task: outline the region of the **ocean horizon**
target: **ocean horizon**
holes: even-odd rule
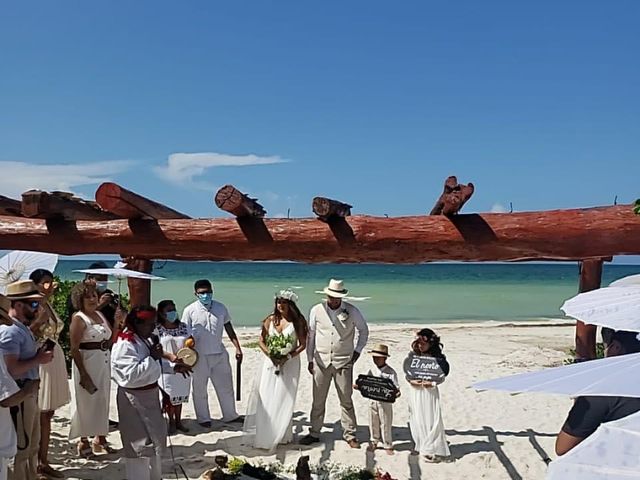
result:
[[[502,321],[524,321],[565,318],[560,310],[561,303],[577,293],[579,276],[578,263],[434,263],[414,265],[370,264],[303,264],[291,262],[199,262],[155,261],[153,274],[167,278],[152,283],[152,300],[154,304],[164,299],[174,299],[180,313],[188,303],[194,301],[193,282],[201,278],[209,278],[214,286],[214,297],[228,307],[236,326],[258,326],[263,318],[273,309],[273,296],[279,289],[290,288],[299,295],[298,305],[305,316],[313,305],[324,297],[320,292],[332,277],[343,279],[349,291],[350,301],[359,307],[370,323],[411,323],[415,324]],[[88,267],[92,260],[61,259],[54,272],[64,280],[80,280],[84,275],[73,271]],[[640,265],[604,264],[602,286],[619,278],[640,273]],[[109,287],[115,291],[127,292],[126,282],[112,280]]]

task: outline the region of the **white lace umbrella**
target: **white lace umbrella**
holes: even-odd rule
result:
[[[479,391],[490,390],[504,391],[513,394],[533,392],[567,395],[573,397],[588,395],[603,396],[640,397],[640,353],[610,357],[557,367],[545,369],[540,371],[524,373],[476,383],[472,387]]]
[[[616,330],[640,332],[640,283],[634,283],[633,277],[638,277],[634,276],[616,281],[610,286],[579,294],[564,302],[561,309],[565,314],[588,324],[604,326]]]
[[[28,277],[35,269],[45,269],[53,272],[58,262],[58,255],[47,253],[15,250],[10,252],[0,259],[0,293],[5,294],[7,285],[16,281],[28,279]]]
[[[165,280],[165,278],[125,268],[126,264],[117,261],[113,268],[106,268],[86,269],[74,270],[74,272],[89,274],[113,276],[118,280],[118,293],[120,294],[122,280],[128,278],[133,278],[151,280]]]
[[[567,453],[550,463],[547,472],[546,480],[621,480],[640,479],[640,412],[611,422],[602,424],[595,432]]]

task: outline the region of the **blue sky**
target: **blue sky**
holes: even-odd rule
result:
[[[476,193],[464,211],[487,212],[512,205],[515,211],[603,205],[640,198],[637,186],[640,172],[640,63],[636,60],[640,47],[640,1],[536,1],[382,2],[378,1],[322,2],[169,2],[156,0],[93,2],[6,2],[0,16],[0,165],[5,173],[0,180],[0,194],[15,196],[27,188],[65,189],[91,198],[101,180],[111,180],[194,216],[220,216],[212,201],[214,191],[229,182],[259,198],[270,216],[309,216],[311,199],[317,194],[337,198],[354,204],[354,213],[401,215],[428,212],[449,174],[476,185]]]

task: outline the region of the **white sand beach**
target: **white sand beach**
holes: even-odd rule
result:
[[[394,435],[396,454],[390,457],[383,450],[367,453],[365,442],[368,438],[368,401],[355,392],[354,397],[359,426],[358,435],[363,444],[360,450],[350,449],[342,439],[339,425],[340,407],[333,387],[330,392],[321,444],[305,447],[295,444],[280,447],[273,456],[243,445],[241,425],[225,425],[215,421],[212,431],[206,432],[195,423],[193,409],[190,403],[185,409],[186,424],[192,432],[171,437],[175,459],[194,480],[214,464],[214,456],[221,454],[244,457],[250,460],[296,462],[301,453],[311,456],[310,463],[332,461],[389,471],[395,479],[543,479],[546,470],[545,457],[554,458],[555,437],[571,405],[571,399],[551,395],[531,394],[515,396],[494,392],[478,393],[467,387],[476,381],[562,364],[573,343],[574,328],[571,323],[558,321],[533,324],[451,324],[439,326],[429,325],[441,335],[452,370],[446,382],[440,387],[445,425],[452,455],[451,462],[431,464],[412,454],[412,443],[408,427],[407,395],[401,396],[394,405]],[[89,461],[77,458],[74,444],[68,443],[69,407],[57,411],[53,426],[50,460],[56,465],[63,464],[68,479],[104,479],[119,480],[124,478],[124,464],[118,462],[118,455],[108,455]],[[371,326],[369,344],[386,343],[390,348],[389,364],[401,374],[402,361],[407,354],[414,332],[420,326],[406,325]],[[311,402],[311,377],[303,368],[295,410],[294,427],[298,437],[306,433]],[[238,406],[241,414],[249,396],[254,372],[263,356],[256,349],[244,348],[242,399]],[[240,329],[238,333],[243,345],[257,340],[257,329]],[[355,374],[365,373],[371,364],[370,358],[365,354],[356,364]],[[212,390],[209,397],[214,418],[220,415],[215,395]],[[119,433],[113,431],[108,438],[114,447],[120,447]],[[116,406],[112,401],[112,418],[117,418]],[[168,474],[164,478],[177,478]]]

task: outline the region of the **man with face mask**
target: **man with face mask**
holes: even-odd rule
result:
[[[6,296],[12,303],[8,313],[13,323],[0,325],[0,352],[3,356],[8,371],[20,389],[31,382],[39,382],[39,365],[51,362],[53,358],[53,352],[39,347],[29,325],[36,319],[38,311],[44,298],[32,280],[13,282],[7,286]],[[37,396],[27,396],[19,405],[10,408],[17,436],[17,451],[13,465],[9,465],[9,479],[45,479],[49,477],[37,474],[38,456],[40,433],[40,419]]]
[[[182,314],[182,320],[191,331],[195,341],[195,348],[198,353],[198,361],[194,367],[192,385],[192,393],[195,411],[198,423],[205,428],[211,428],[211,420],[208,402],[207,386],[210,379],[215,391],[223,414],[222,422],[243,422],[244,418],[238,415],[235,405],[231,366],[228,353],[222,342],[223,328],[236,349],[236,359],[242,361],[242,355],[241,347],[231,322],[231,318],[225,305],[213,299],[213,289],[209,280],[203,279],[195,282],[194,291],[197,300],[185,308]]]

